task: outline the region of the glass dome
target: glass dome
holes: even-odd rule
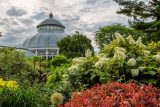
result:
[[[59,54],[59,50],[57,46],[57,42],[63,38],[64,38],[66,34],[65,34],[64,30],[65,28],[60,22],[55,19],[53,19],[53,15],[51,12],[49,15],[49,18],[43,21],[37,26],[38,32],[38,33],[24,41],[23,45],[22,43],[22,48],[25,48],[31,50],[36,56],[40,56],[44,58],[52,58],[56,55]]]
[[[57,48],[57,45],[56,45],[58,41],[62,39],[66,34],[64,32],[65,27],[58,21],[54,19],[53,20],[53,15],[51,12],[49,15],[49,19],[47,19],[43,21],[37,26],[38,32],[38,33],[30,38],[29,38],[26,40],[24,42],[22,46],[24,48]]]
[[[34,36],[26,40],[23,44],[23,48],[57,48],[57,42],[62,39],[65,35],[65,33],[61,32],[51,32],[47,31],[49,32],[43,32],[39,33],[41,32],[38,33]]]

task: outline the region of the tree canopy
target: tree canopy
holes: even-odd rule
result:
[[[160,40],[160,37],[157,35],[160,35],[160,0],[152,0],[148,1],[136,0],[113,0],[116,2],[121,6],[122,6],[118,12],[116,13],[121,14],[123,14],[131,18],[131,20],[129,22],[131,26],[132,27],[138,30],[140,30],[150,35],[147,36],[147,40],[153,40],[157,41]]]
[[[85,53],[87,49],[89,49],[93,51],[93,46],[92,48],[91,40],[84,35],[78,32],[74,32],[76,33],[74,34],[69,35],[57,43],[57,44],[60,49],[60,54],[62,54],[68,57],[68,58],[81,57],[85,56]]]
[[[136,30],[125,26],[120,24],[112,24],[114,25],[105,26],[101,28],[96,32],[95,39],[97,43],[101,49],[104,47],[104,44],[108,44],[113,40],[115,39],[115,34],[116,32],[119,33],[125,37],[128,37],[129,35],[133,35],[133,38],[136,39],[140,36],[141,36],[141,32],[137,31]]]

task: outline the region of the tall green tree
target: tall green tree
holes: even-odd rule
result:
[[[136,30],[125,26],[120,24],[112,24],[114,25],[105,26],[101,28],[96,32],[95,39],[98,45],[101,49],[103,48],[105,44],[109,44],[111,41],[115,39],[115,34],[116,32],[124,36],[124,37],[128,37],[129,35],[133,35],[134,39],[137,39],[140,35],[141,37],[141,32],[137,31]]]
[[[160,40],[160,8],[160,0],[128,0],[112,0],[116,2],[121,6],[122,6],[118,12],[116,13],[121,14],[123,14],[131,18],[131,20],[129,22],[131,26],[132,27],[138,30],[142,30],[144,32],[148,34],[150,34],[146,36],[147,40],[153,40],[157,41]]]
[[[78,32],[74,32],[76,33],[74,34],[69,35],[57,43],[57,44],[60,49],[60,54],[62,54],[68,57],[68,58],[81,57],[85,56],[85,53],[87,49],[91,49],[89,50],[93,51],[93,46],[92,48],[91,40],[84,35]]]

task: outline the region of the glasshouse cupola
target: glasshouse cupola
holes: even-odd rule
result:
[[[26,40],[24,42],[22,46],[24,48],[26,48],[32,51],[35,55],[36,56],[41,56],[43,58],[52,58],[56,55],[59,54],[59,50],[57,46],[57,42],[62,39],[66,35],[64,31],[65,29],[65,27],[57,20],[53,18],[53,14],[51,12],[49,15],[49,18],[43,21],[37,26],[38,32],[37,34]]]

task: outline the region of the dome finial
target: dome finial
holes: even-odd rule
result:
[[[52,12],[50,12],[49,17],[49,18],[53,18],[53,16]]]

